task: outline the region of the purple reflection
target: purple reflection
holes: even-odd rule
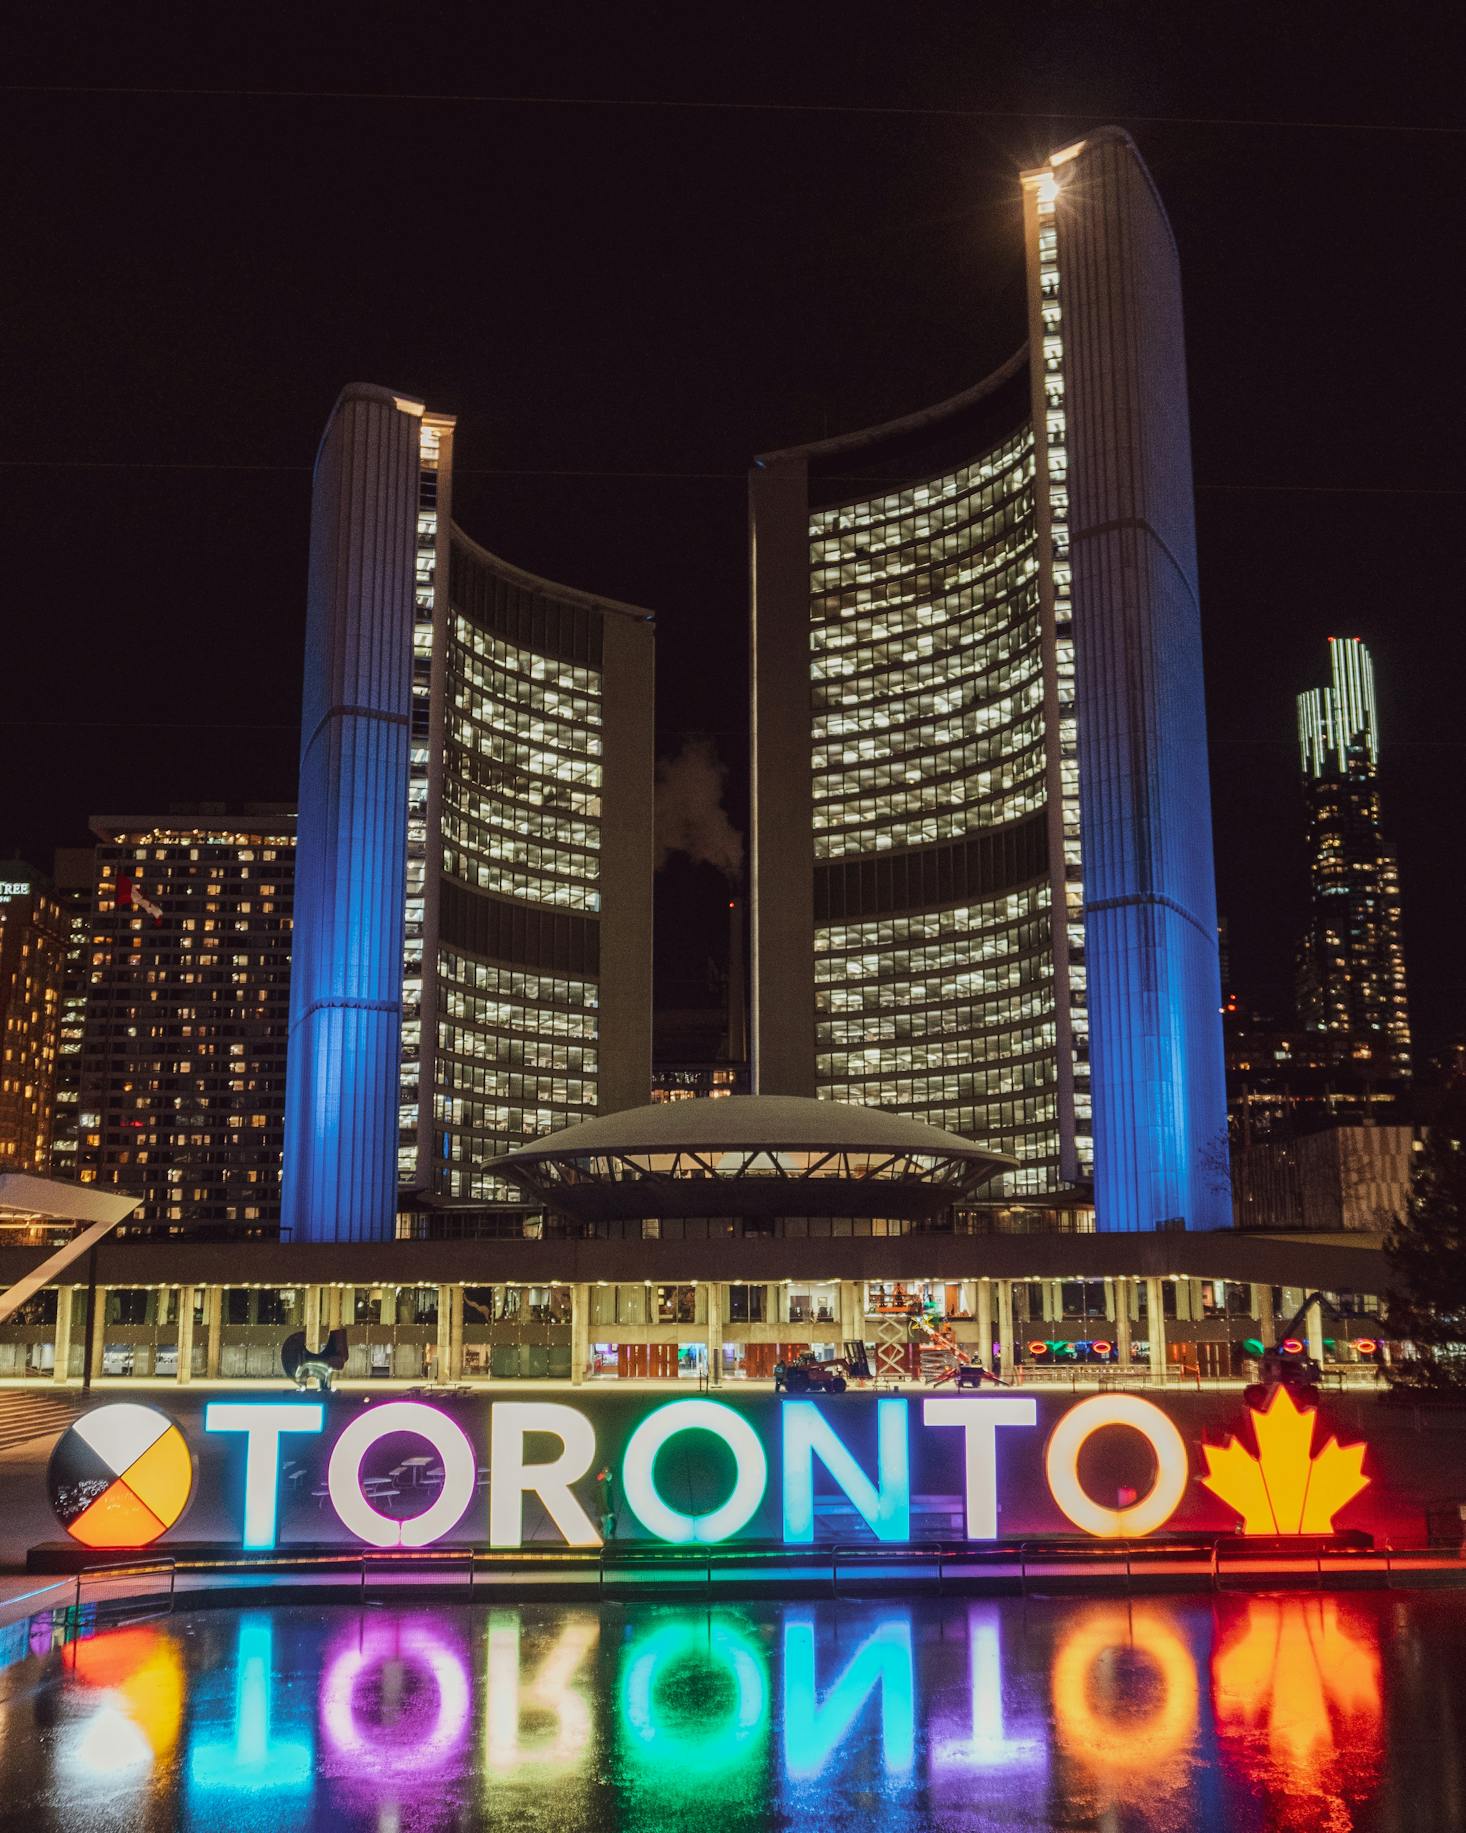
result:
[[[1004,1622],[1011,1620],[997,1604],[971,1604],[967,1611],[967,1643],[968,1665],[965,1714],[934,1713],[930,1744],[933,1771],[965,1777],[974,1771],[1047,1769],[1047,1743],[1043,1737],[1013,1730],[1007,1721],[1004,1679],[1007,1669],[1003,1658],[1002,1633]]]
[[[438,1628],[421,1619],[392,1618],[364,1623],[336,1640],[330,1652],[321,1681],[319,1717],[329,1747],[358,1775],[374,1779],[424,1775],[458,1766],[465,1745],[470,1709],[470,1669],[458,1638],[447,1639]]]

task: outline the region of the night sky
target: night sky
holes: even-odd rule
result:
[[[1461,932],[1463,356],[1456,282],[1466,137],[1447,9],[1381,8],[1367,33],[1339,8],[800,4],[723,7],[416,6],[33,9],[8,44],[4,280],[11,360],[0,443],[7,487],[6,754],[0,845],[47,865],[53,846],[85,842],[87,816],[204,800],[294,800],[310,466],[326,413],[346,380],[386,382],[459,415],[457,515],[473,536],[517,565],[657,610],[660,748],[709,734],[728,765],[731,818],[747,825],[746,468],[752,454],[912,411],[964,387],[1009,355],[1024,334],[1018,169],[1101,122],[1128,126],[1156,179],[1181,247],[1187,318],[1219,883],[1239,992],[1286,1012],[1306,881],[1292,696],[1323,679],[1329,633],[1365,637],[1379,676],[1387,823],[1401,850],[1412,1017],[1427,1049],[1466,1032]],[[659,897],[659,997],[693,1004],[721,935],[724,884],[710,868],[672,864]]]

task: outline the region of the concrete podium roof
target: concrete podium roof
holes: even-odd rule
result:
[[[494,1161],[494,1168],[546,1155],[663,1152],[703,1148],[721,1151],[762,1149],[917,1153],[990,1162],[994,1170],[1016,1162],[973,1141],[924,1122],[871,1107],[797,1097],[760,1095],[691,1099],[652,1104],[581,1122],[545,1135]]]
[[[666,1216],[841,1215],[898,1218],[936,1214],[1014,1160],[958,1135],[882,1109],[787,1096],[731,1096],[652,1104],[565,1127],[490,1161],[486,1168],[510,1180],[547,1206],[577,1220]]]

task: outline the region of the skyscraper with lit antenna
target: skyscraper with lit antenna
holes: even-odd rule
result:
[[[1379,783],[1379,730],[1372,659],[1362,639],[1329,638],[1330,680],[1298,697],[1300,760],[1306,798],[1309,837],[1310,917],[1299,955],[1299,1015],[1304,1027],[1336,1036],[1343,1059],[1365,1079],[1403,1081],[1409,1078],[1411,1045],[1401,933],[1401,901],[1397,857],[1382,831]]]

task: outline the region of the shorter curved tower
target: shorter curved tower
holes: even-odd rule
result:
[[[453,420],[389,390],[359,383],[342,391],[323,438],[314,484],[282,1225],[293,1241],[391,1239],[404,1195],[417,1204],[517,1200],[487,1164],[524,1140],[595,1114],[641,1104],[649,1087],[653,738],[651,614],[526,574],[479,547],[451,521]]]

